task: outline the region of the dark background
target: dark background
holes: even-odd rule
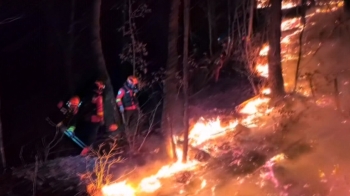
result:
[[[65,35],[69,28],[70,1],[54,1],[49,8],[47,1],[12,1],[2,1],[0,8],[0,15],[1,21],[10,17],[22,16],[18,20],[0,25],[0,78],[1,114],[3,125],[4,144],[8,165],[19,165],[19,153],[22,145],[28,145],[28,148],[33,149],[33,143],[40,143],[41,138],[55,130],[46,123],[45,118],[54,111],[59,100],[65,99],[68,95],[68,80],[65,73],[62,42],[57,34]],[[132,72],[129,65],[121,65],[118,55],[121,51],[123,38],[118,29],[122,24],[121,10],[114,8],[120,2],[113,0],[103,0],[101,11],[101,34],[103,50],[106,64],[115,92]],[[157,67],[165,65],[167,53],[167,29],[169,9],[169,2],[162,0],[150,0],[148,4],[152,10],[143,21],[139,29],[140,39],[148,44],[150,66]],[[72,72],[73,78],[69,79],[78,82],[73,92],[84,89],[85,83],[93,76],[90,72],[89,57],[84,54],[84,45],[89,43],[84,36],[84,24],[77,23],[76,28],[79,36],[74,49]],[[85,9],[84,1],[77,1],[76,8],[76,18],[83,20]],[[25,150],[24,154],[35,153],[30,150]]]
[[[8,165],[12,166],[20,164],[19,154],[22,146],[24,146],[23,157],[32,157],[41,146],[43,137],[54,132],[53,128],[48,125],[45,120],[56,108],[58,101],[66,99],[70,94],[68,89],[72,89],[73,93],[84,91],[93,79],[92,67],[89,63],[89,57],[88,52],[84,51],[86,44],[90,44],[86,37],[84,29],[84,18],[86,14],[86,0],[76,0],[75,18],[77,22],[75,28],[77,38],[73,51],[71,71],[71,77],[67,77],[64,58],[65,45],[70,21],[70,1],[16,0],[7,0],[0,3],[0,21],[4,21],[0,25],[0,83],[1,113],[3,129],[4,144]],[[132,73],[131,65],[120,62],[119,55],[123,46],[123,35],[117,30],[123,25],[122,12],[118,7],[122,1],[114,0],[103,0],[101,10],[101,35],[103,51],[106,64],[115,92],[120,88],[126,77]],[[166,65],[167,51],[168,18],[170,11],[170,1],[164,0],[144,0],[152,11],[143,18],[137,21],[137,36],[142,42],[147,43],[149,68],[153,72]],[[192,29],[196,29],[202,37],[207,37],[207,22],[203,16],[205,12],[198,6],[198,1],[192,1],[191,16]],[[190,39],[206,47],[208,41],[199,39],[197,34]],[[64,149],[75,148],[71,141],[65,138],[63,142]],[[21,17],[18,19],[8,23],[4,20],[13,17]],[[68,86],[72,81],[76,86]]]

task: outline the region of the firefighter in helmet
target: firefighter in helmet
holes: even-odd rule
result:
[[[72,124],[74,124],[73,119],[78,112],[79,111],[79,107],[81,104],[80,98],[78,96],[74,96],[70,98],[69,101],[64,104],[63,101],[60,101],[57,106],[59,110],[61,115],[59,116],[62,116],[59,122],[57,122],[59,120],[54,120],[56,121],[57,125],[55,126],[60,127],[64,126],[66,127]]]
[[[134,76],[129,76],[123,86],[119,89],[118,94],[116,98],[116,102],[118,106],[123,118],[123,122],[127,129],[127,130],[126,134],[129,139],[137,134],[138,130],[137,122],[139,117],[139,108],[138,101],[136,95],[139,91],[138,86],[138,79]]]
[[[88,117],[88,123],[87,121],[86,126],[82,131],[84,132],[82,138],[86,145],[89,146],[95,142],[100,126],[104,124],[104,120],[103,99],[103,94],[105,87],[104,83],[100,81],[95,81],[94,94],[91,100],[91,104],[93,108],[91,112],[89,112]],[[86,147],[82,150],[81,155],[85,156],[90,152],[90,147]]]

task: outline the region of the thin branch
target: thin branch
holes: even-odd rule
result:
[[[162,101],[161,99],[156,106],[156,107],[153,112],[151,119],[151,123],[150,125],[147,133],[143,140],[143,141],[139,147],[137,151],[139,152],[143,146],[147,138],[151,131],[153,126],[152,126],[154,122],[155,117],[158,107],[161,105]]]
[[[0,25],[1,25],[13,22],[17,20],[22,19],[24,15],[19,15],[21,16],[18,16],[7,18],[1,21],[0,20]]]

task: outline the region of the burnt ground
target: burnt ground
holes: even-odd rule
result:
[[[44,163],[40,161],[36,164],[31,164],[23,166],[19,168],[14,168],[7,170],[4,174],[0,176],[0,195],[16,196],[37,195],[37,196],[44,195],[86,195],[86,185],[90,181],[82,180],[81,175],[93,169],[95,158],[86,158],[78,156],[71,156],[48,161]],[[198,93],[191,97],[191,102],[190,111],[192,117],[197,118],[201,116],[206,117],[204,114],[209,114],[208,117],[232,114],[232,112],[237,105],[252,96],[252,91],[249,84],[245,79],[238,76],[240,78],[232,79],[223,79],[216,84],[212,83]],[[120,171],[126,172],[134,168],[144,166],[149,160],[162,159],[156,153],[162,140],[160,136],[156,134],[150,135],[145,144],[141,154],[131,157],[124,155],[118,155],[124,159],[123,163],[119,163],[115,164],[113,173],[120,173]]]
[[[202,116],[205,117],[214,117],[222,115],[234,115],[235,107],[246,100],[254,96],[254,93],[250,84],[246,77],[237,74],[231,78],[224,78],[217,83],[211,83],[206,87],[201,90],[197,93],[192,96],[190,102],[191,102],[189,110],[190,108],[191,117],[197,118]]]

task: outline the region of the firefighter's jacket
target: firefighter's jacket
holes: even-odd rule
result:
[[[91,117],[91,122],[97,123],[98,122],[102,122],[104,118],[104,112],[103,99],[102,95],[97,95],[92,98],[91,102],[94,106],[94,111],[92,116]]]
[[[63,107],[57,109],[49,118],[54,124],[58,125],[58,124],[62,125],[66,127],[68,127],[75,124],[76,122],[76,115],[77,111],[74,111],[74,110],[70,108],[66,105],[61,106]],[[77,110],[79,108],[75,109]]]
[[[119,89],[118,94],[116,98],[116,102],[118,106],[118,107],[123,106],[125,110],[134,110],[138,109],[138,102],[136,96],[135,90],[130,88],[126,85],[123,86],[123,87]]]

